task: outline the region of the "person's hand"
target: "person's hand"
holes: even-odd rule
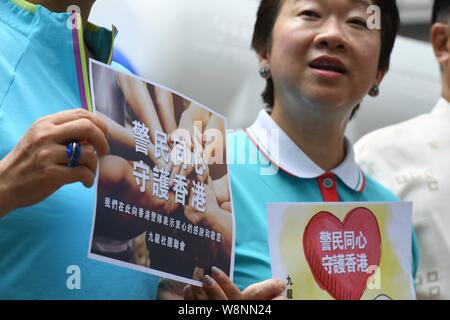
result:
[[[217,202],[223,209],[223,205],[230,202],[230,196],[228,178],[228,173],[221,178],[213,181],[213,185],[214,191],[217,201]],[[228,210],[226,211],[230,211],[232,210]]]
[[[97,166],[98,156],[103,156],[109,153],[109,147],[107,142],[108,130],[107,126],[100,118],[89,112],[82,109],[76,109],[62,112],[42,118],[36,121],[16,146],[0,163],[0,216],[5,214],[17,208],[33,205],[45,199],[64,185],[76,182],[81,182],[87,187],[91,187],[94,182]],[[66,152],[66,144],[71,141],[79,141],[81,146],[81,156],[78,167],[68,167],[68,160]]]
[[[105,197],[117,199],[122,202],[138,208],[143,208],[167,215],[169,215],[179,206],[175,202],[175,196],[173,192],[169,192],[168,196],[168,200],[156,198],[153,194],[153,180],[146,181],[145,192],[141,192],[140,187],[136,184],[136,179],[133,175],[133,164],[119,156],[110,155],[101,158],[99,168],[100,172],[98,185],[100,190],[108,190],[108,195],[99,195],[99,203],[102,203]],[[133,239],[147,230],[151,222],[133,215],[112,213],[108,210],[97,210],[96,221],[96,234],[104,237],[108,237],[120,240],[126,240]]]
[[[203,139],[203,133],[207,125],[209,118],[210,120],[211,113],[204,109],[192,103],[183,113],[182,113],[178,127],[173,133],[175,135],[179,133],[176,131],[182,130],[181,135],[185,135],[185,132],[187,132],[190,139],[187,141],[189,150],[193,150],[196,145],[204,146]]]
[[[286,288],[285,284],[279,280],[273,279],[264,281],[251,285],[241,292],[225,273],[216,267],[211,267],[211,276],[207,275],[203,277],[202,287],[197,287],[190,285],[186,286],[183,293],[185,300],[273,300],[284,299],[283,294]]]
[[[203,132],[211,115],[211,113],[192,103],[182,114],[178,126],[175,130],[170,133],[171,139],[172,141],[181,140],[185,142],[187,155],[186,159],[187,161],[187,167],[182,171],[178,165],[177,171],[186,176],[190,174],[195,168],[195,164],[205,160],[203,160],[203,151],[204,147],[203,138]],[[209,168],[205,162],[204,169],[205,169],[202,175],[197,175],[198,180],[202,182],[206,181],[206,180],[209,175]],[[200,155],[202,159],[198,159]],[[198,163],[197,166],[201,166]]]
[[[208,182],[204,185],[206,194],[206,202],[204,208],[204,212],[199,211],[192,206],[193,195],[192,191],[188,203],[184,209],[184,213],[189,222],[195,225],[200,225],[221,235],[221,242],[211,241],[201,241],[196,247],[199,253],[198,260],[199,266],[206,267],[216,264],[220,265],[225,261],[229,261],[231,254],[232,232],[232,214],[220,208],[215,195],[213,183],[211,177],[208,177]]]

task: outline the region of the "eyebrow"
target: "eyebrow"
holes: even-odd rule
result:
[[[360,4],[368,7],[372,5],[369,1],[365,0],[351,0],[349,1],[356,4]]]
[[[368,7],[372,5],[370,2],[371,1],[365,0],[349,0],[349,2],[356,4],[358,4],[363,5]],[[298,2],[302,0],[300,0],[295,0],[295,2]]]

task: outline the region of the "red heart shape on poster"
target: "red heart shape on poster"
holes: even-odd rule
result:
[[[368,279],[379,265],[381,257],[381,237],[377,220],[375,216],[369,209],[361,207],[348,212],[343,223],[334,215],[325,211],[317,213],[309,222],[305,229],[303,241],[304,254],[316,281],[322,289],[327,291],[336,300],[359,300],[365,291]]]

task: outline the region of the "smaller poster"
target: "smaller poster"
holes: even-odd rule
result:
[[[363,203],[269,203],[267,212],[269,232],[269,245],[273,277],[284,281],[287,285],[286,295],[287,299],[306,300],[330,300],[415,299],[415,294],[412,271],[412,203],[373,203],[365,202]]]

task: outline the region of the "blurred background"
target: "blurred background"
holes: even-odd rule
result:
[[[256,55],[250,50],[251,37],[259,0],[97,0],[90,18],[92,22],[106,27],[117,26],[119,33],[116,42],[115,59],[127,63],[129,68],[146,79],[166,86],[201,103],[222,114],[227,118],[229,128],[241,128],[249,126],[263,106],[260,96],[265,84],[258,74],[258,63]],[[350,124],[347,135],[353,142],[366,133],[378,128],[405,120],[432,109],[440,94],[440,73],[431,48],[428,42],[432,0],[397,0],[401,12],[402,26],[392,57],[390,70],[382,84],[380,96],[375,99],[367,97],[355,119]]]

